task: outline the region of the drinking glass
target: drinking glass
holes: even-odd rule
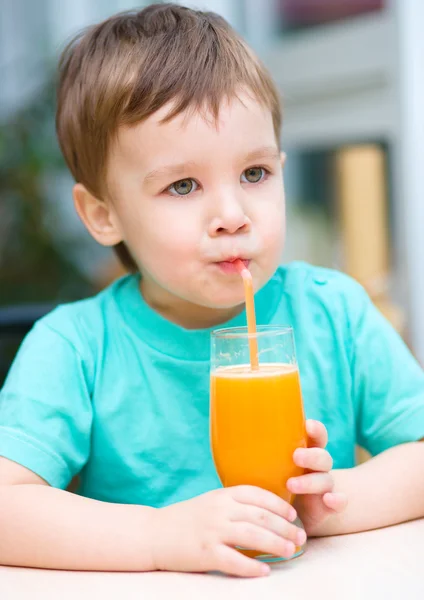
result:
[[[256,333],[249,334],[246,327],[222,329],[213,332],[211,338],[211,444],[213,457],[217,472],[223,486],[251,485],[260,487],[270,491],[292,504],[295,496],[286,489],[286,483],[289,478],[301,475],[304,471],[293,463],[293,454],[296,448],[306,446],[305,418],[292,328],[279,326],[259,326]],[[286,559],[265,554],[253,549],[237,548],[245,554],[266,562],[276,562]],[[259,368],[255,370],[250,367],[249,340],[253,335],[257,341]],[[304,550],[298,547],[295,556],[299,556]]]

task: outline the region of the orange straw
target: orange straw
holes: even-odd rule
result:
[[[247,321],[247,325],[249,337],[249,347],[251,370],[259,370],[258,353],[258,349],[256,333],[256,322],[254,302],[253,285],[251,273],[240,259],[236,259],[234,264],[243,279],[245,294],[245,298]]]

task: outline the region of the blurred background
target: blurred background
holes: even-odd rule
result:
[[[285,176],[288,210],[288,242],[282,261],[298,259],[343,270],[359,280],[410,346],[419,360],[424,364],[424,311],[420,310],[424,292],[424,231],[424,169],[421,163],[424,156],[424,42],[424,3],[420,0],[189,0],[180,3],[221,13],[247,39],[267,65],[278,84],[284,104],[283,148],[288,154]],[[123,10],[145,7],[149,2],[134,3],[127,0],[0,0],[0,377],[21,336],[35,317],[59,302],[77,299],[96,292],[122,272],[112,253],[93,242],[74,213],[71,194],[72,182],[60,155],[54,132],[54,80],[57,56],[70,36],[85,26]]]

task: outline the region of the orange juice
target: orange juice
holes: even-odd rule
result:
[[[264,488],[292,503],[294,499],[285,487],[288,478],[301,475],[304,470],[294,465],[293,454],[296,448],[306,446],[306,437],[299,374],[295,366],[284,364],[261,364],[258,370],[252,371],[249,365],[218,368],[211,375],[211,439],[214,462],[221,481],[224,487],[248,484]]]

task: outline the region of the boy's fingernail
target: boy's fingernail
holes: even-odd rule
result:
[[[297,545],[301,546],[302,545],[305,543],[307,538],[306,534],[304,530],[299,530],[296,535],[296,539],[295,540]]]
[[[294,554],[296,550],[296,547],[294,543],[292,542],[287,542],[286,545],[287,550],[287,554],[290,556]]]
[[[304,451],[302,450],[297,449],[294,454],[294,458],[298,466],[303,466],[304,460]]]
[[[312,420],[312,421],[309,422],[308,427],[308,432],[307,430],[308,435],[313,437],[317,432],[317,427],[316,422]]]
[[[288,480],[290,481],[290,491],[296,493],[299,491],[299,485],[297,480],[293,478],[293,479]]]
[[[297,517],[297,513],[295,509],[293,508],[291,508],[289,512],[288,519],[291,522],[295,521]]]

